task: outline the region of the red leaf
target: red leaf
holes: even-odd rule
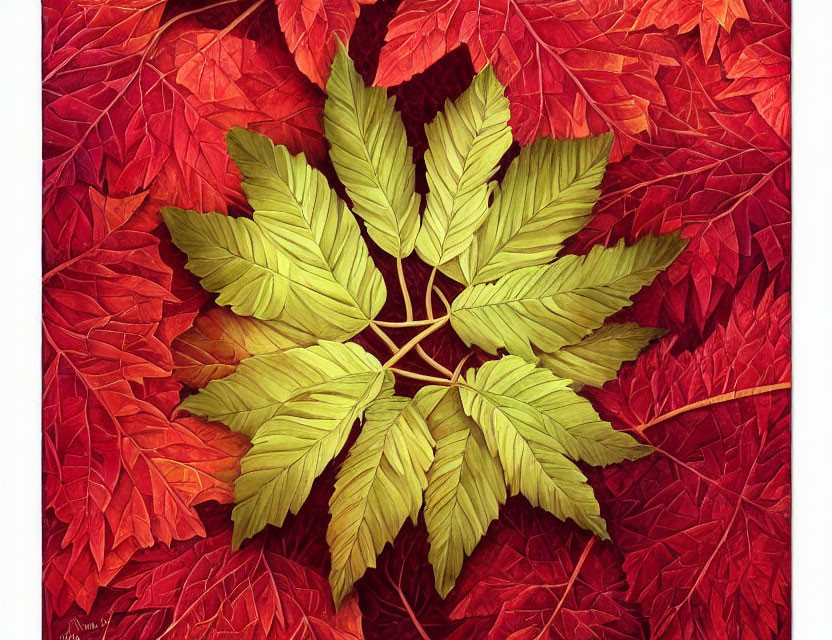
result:
[[[164,2],[147,0],[127,5],[110,1],[81,6],[52,0],[56,6],[45,8],[47,27],[44,64],[44,167],[47,204],[54,201],[54,188],[83,181],[103,191],[105,179],[110,193],[125,194],[149,188],[153,199],[183,207],[224,211],[229,201],[242,203],[238,177],[226,155],[223,135],[233,125],[251,125],[297,152],[303,150],[317,158],[324,152],[319,119],[323,96],[303,79],[274,35],[267,32],[257,41],[247,38],[240,27],[223,30],[205,28],[193,17],[182,19],[180,15],[160,25]],[[245,11],[233,26],[253,19]],[[194,15],[210,9],[210,5],[193,11]],[[205,75],[188,72],[202,67]]]
[[[736,19],[748,19],[748,14],[745,7],[745,0],[627,0],[626,5],[628,10],[633,11],[637,17],[634,28],[641,29],[652,25],[665,30],[677,25],[679,34],[689,32],[698,26],[702,52],[706,60],[710,59],[720,28],[730,33]]]
[[[717,98],[749,95],[758,111],[773,129],[783,138],[788,138],[790,131],[790,50],[789,5],[781,0],[766,2],[762,0],[748,0],[750,23],[740,25],[727,37],[720,38],[719,48],[724,64],[727,77],[733,80],[728,87]]]
[[[674,356],[672,340],[660,343],[617,381],[593,396],[616,424],[634,430],[657,448],[653,455],[630,466],[605,470],[603,486],[609,495],[611,537],[624,553],[630,600],[641,603],[655,639],[768,638],[787,627],[789,604],[789,394],[789,297],[775,297],[770,286],[757,301],[758,275],[754,275],[738,294],[732,318],[695,351]]]
[[[461,33],[463,19],[470,8],[469,0],[450,0],[443,3],[436,0],[404,0],[399,6],[397,13],[391,21],[385,38],[386,42],[381,52],[375,81],[375,85],[391,87],[410,79],[414,75],[422,72],[445,55],[460,46],[464,42]]]
[[[275,0],[280,24],[290,50],[294,56],[298,67],[309,79],[324,88],[329,77],[331,64],[338,46],[338,41],[347,46],[352,35],[360,9],[360,4],[372,4],[377,0]]]
[[[283,531],[273,530],[252,540],[236,553],[231,550],[231,523],[228,509],[215,509],[203,514],[209,531],[206,538],[173,543],[170,547],[158,546],[137,553],[99,600],[89,616],[73,616],[58,621],[52,626],[60,633],[85,624],[98,627],[96,640],[100,640],[105,627],[107,638],[129,638],[133,640],[174,640],[242,638],[249,640],[279,640],[285,638],[304,640],[358,640],[363,638],[361,615],[355,596],[348,598],[336,614],[327,579],[304,564],[303,551],[299,555],[288,543]]]
[[[376,83],[386,86],[402,82],[463,42],[467,44],[477,70],[490,62],[505,85],[512,105],[511,125],[516,139],[525,144],[543,136],[561,138],[580,137],[612,130],[618,134],[612,157],[619,158],[632,147],[631,136],[649,128],[648,105],[665,103],[655,78],[656,70],[662,65],[675,64],[669,44],[656,34],[631,34],[634,19],[602,0],[544,3],[527,0],[512,0],[508,2],[463,0],[447,3],[437,0],[424,0],[418,3],[404,3],[393,23],[380,57]],[[407,48],[418,52],[407,64],[399,64]],[[440,32],[447,27],[448,36],[440,42]]]
[[[168,346],[157,335],[165,301],[176,301],[170,292],[171,274],[158,255],[156,238],[148,232],[156,223],[139,208],[145,195],[120,199],[75,187],[60,190],[55,206],[44,216],[44,252],[49,268],[44,277],[44,439],[45,503],[66,526],[59,539],[53,535],[47,549],[45,583],[52,596],[50,607],[61,614],[74,599],[88,610],[100,584],[106,584],[137,549],[205,533],[192,505],[208,500],[229,501],[239,459],[247,446],[244,439],[219,425],[208,425],[194,419],[170,421],[169,414],[178,402],[178,385],[169,379],[173,363]]]
[[[193,327],[179,337],[172,345],[176,378],[184,384],[199,389],[213,379],[225,377],[234,371],[241,360],[251,355],[247,349],[242,335],[248,325],[254,324],[256,320],[246,317],[237,316],[225,308],[215,308],[196,320]]]
[[[377,559],[377,568],[369,569],[365,575],[356,585],[365,622],[365,632],[369,640],[419,640],[444,638],[459,624],[448,619],[448,607],[435,590],[433,572],[427,558],[427,538],[422,521],[417,528],[407,521],[392,546],[387,546]]]
[[[519,500],[513,500],[502,510],[500,520],[493,525],[466,564],[450,598],[455,605],[450,617],[466,621],[448,639],[459,640],[476,637],[485,640],[519,639],[566,640],[599,638],[629,640],[647,637],[640,624],[638,608],[625,602],[626,584],[621,567],[621,558],[611,543],[605,543]]]
[[[680,67],[664,69],[658,76],[668,101],[667,108],[654,108],[653,118],[658,128],[650,140],[642,140],[630,158],[609,166],[594,217],[579,235],[573,248],[583,252],[596,242],[609,243],[622,237],[633,238],[649,233],[664,233],[679,229],[691,241],[685,253],[640,296],[643,323],[659,322],[701,329],[716,310],[729,307],[727,295],[736,288],[762,256],[773,273],[787,271],[789,254],[789,146],[770,129],[746,97],[720,101],[713,97],[728,86],[717,64],[705,64],[693,45],[679,56]]]

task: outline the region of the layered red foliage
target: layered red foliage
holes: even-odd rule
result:
[[[43,12],[44,195],[43,244],[44,637],[91,640],[264,638],[349,639],[540,639],[768,640],[789,637],[789,532],[790,7],[785,0],[395,0],[375,3],[358,0],[45,0]],[[280,530],[270,528],[234,554],[230,547],[232,485],[248,442],[222,426],[175,414],[183,392],[230,372],[248,354],[229,317],[199,287],[160,224],[160,205],[243,214],[247,207],[222,137],[231,126],[249,126],[306,155],[331,178],[321,120],[328,67],[340,40],[348,47],[366,81],[391,88],[418,161],[425,150],[423,126],[489,62],[508,89],[516,148],[542,136],[577,137],[612,130],[617,140],[594,217],[566,248],[579,254],[592,245],[680,229],[690,242],[680,259],[622,314],[670,332],[604,388],[584,392],[607,420],[657,448],[651,457],[589,474],[612,538],[605,543],[520,501],[510,501],[464,567],[455,589],[444,601],[435,592],[423,526],[408,525],[357,586],[357,593],[336,614],[327,582],[326,489],[316,490],[301,513]],[[450,367],[462,344],[438,338],[425,347]],[[407,263],[408,277],[422,282],[426,269]],[[393,301],[382,312],[393,320],[401,311]],[[374,350],[374,337],[358,338]]]

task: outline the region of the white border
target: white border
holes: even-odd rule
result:
[[[41,52],[40,3],[28,0],[4,7],[0,30],[0,177],[0,369],[0,531],[0,637],[14,639],[38,638],[41,634],[41,453],[41,421],[40,417],[41,361],[40,347],[41,291],[40,229],[41,225],[41,139],[40,98]]]
[[[793,638],[799,640],[829,637],[829,615],[832,604],[832,450],[832,339],[832,293],[830,256],[832,252],[832,134],[832,7],[827,0],[798,0],[793,7],[793,127],[794,131],[793,198],[793,401],[792,467],[793,487]]]
[[[0,422],[0,559],[0,638],[36,638],[41,627],[40,598],[40,241],[40,4],[28,0],[5,8],[0,27],[0,122],[2,126],[0,178],[0,235],[3,245],[0,255],[0,360],[0,392],[2,415]],[[832,26],[832,5],[826,0],[800,0],[794,8],[793,54],[795,62],[793,103],[794,145],[794,419],[793,442],[794,520],[794,638],[800,640],[826,637],[832,596],[832,434],[832,284],[832,160]]]

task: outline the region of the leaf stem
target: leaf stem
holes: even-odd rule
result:
[[[564,591],[556,606],[553,613],[540,633],[536,636],[534,640],[540,640],[545,637],[555,620],[580,573],[581,570],[595,542],[594,534],[589,540],[585,546],[571,574]]]
[[[453,375],[452,371],[438,362],[427,353],[421,345],[417,344],[415,348],[417,353],[428,365],[445,375],[449,377]]]
[[[393,587],[397,592],[404,607],[421,640],[431,640],[430,637],[422,626],[413,610],[400,586],[394,584]]]
[[[391,351],[391,353],[396,353],[399,349],[398,345],[375,323],[371,322],[369,326],[373,331],[386,345]]]
[[[408,353],[423,339],[442,328],[449,321],[449,316],[443,316],[435,321],[430,325],[412,338],[399,349],[382,367],[386,369],[391,367]]]
[[[751,396],[788,389],[792,386],[790,382],[779,383],[734,391],[728,393],[715,396],[683,406],[663,414],[644,424],[638,426],[633,429],[640,434],[641,434],[649,428],[666,421],[681,414],[716,404],[735,400]]]
[[[425,302],[426,312],[429,319],[434,319],[432,304],[432,292],[434,288],[434,282],[437,270],[436,265],[431,270],[426,289],[425,298]]]
[[[396,263],[398,278],[405,306],[407,321],[413,321],[413,310],[412,303],[403,270],[402,257],[397,255]]]
[[[425,375],[394,367],[390,367],[389,370],[400,376],[430,383],[448,386],[454,385],[451,380],[434,376]]]
[[[430,366],[447,377],[451,377],[453,373],[452,371],[435,360],[418,344],[415,349],[422,359]],[[399,349],[398,345],[390,337],[385,331],[375,324],[371,323],[369,326],[376,334],[387,346],[392,354],[398,353]]]
[[[452,314],[451,313],[451,305],[441,290],[438,286],[434,285],[433,290],[437,295],[440,299],[444,306],[448,315]]]
[[[460,376],[463,367],[465,363],[469,358],[473,356],[474,352],[470,351],[457,365],[454,371],[452,372],[451,377],[452,382],[456,383]]]
[[[380,327],[395,328],[403,328],[425,326],[431,325],[443,318],[438,319],[434,318],[433,319],[429,319],[405,321],[392,321],[372,320],[370,324]]]

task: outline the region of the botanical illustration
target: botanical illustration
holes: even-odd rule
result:
[[[210,3],[170,0],[44,2],[44,639],[549,639],[777,639],[790,637],[789,507],[789,6],[774,1],[519,0],[507,3],[421,0],[220,0]]]

